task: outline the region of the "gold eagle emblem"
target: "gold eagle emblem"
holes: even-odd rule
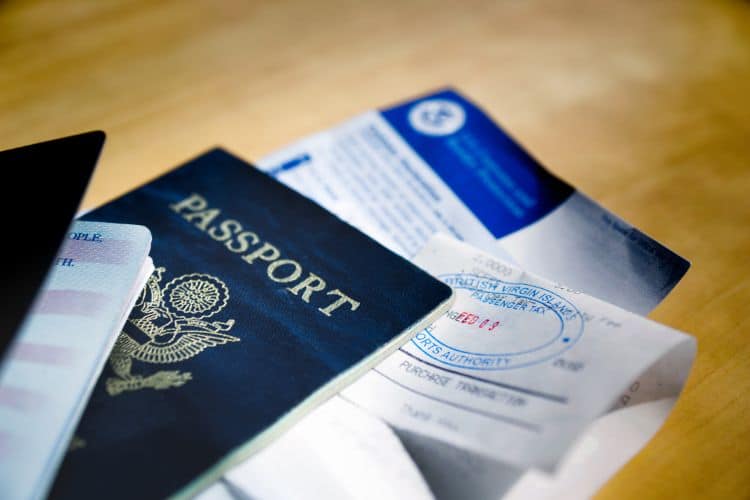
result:
[[[147,376],[131,374],[132,359],[146,363],[163,364],[177,363],[191,358],[208,348],[241,340],[226,333],[234,326],[234,320],[220,321],[206,321],[218,313],[228,304],[229,291],[222,281],[212,275],[195,273],[183,275],[173,279],[162,288],[161,282],[166,269],[161,267],[155,270],[136,302],[131,315],[116,342],[109,359],[112,370],[117,376],[106,379],[106,390],[112,397],[124,392],[150,388],[160,390],[183,385],[192,378],[192,373],[175,370],[163,370]]]

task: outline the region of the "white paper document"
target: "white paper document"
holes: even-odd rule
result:
[[[694,338],[597,299],[547,281],[513,267],[452,238],[439,235],[433,238],[413,261],[454,288],[457,300],[445,316],[419,334],[401,349],[342,393],[347,399],[386,420],[390,425],[522,468],[536,467],[551,472],[579,434],[598,417],[617,407],[678,395],[690,368],[695,352]]]
[[[428,500],[433,498],[429,488],[397,437],[386,424],[339,397],[335,397],[317,409],[289,431],[254,457],[226,474],[222,481],[224,487],[216,486],[211,491],[211,495],[229,492],[241,498],[265,499],[346,498],[365,500],[377,500],[387,498],[408,498],[412,500]],[[215,497],[209,495],[199,497],[204,500]]]
[[[553,475],[534,470],[527,471],[513,486],[503,498],[507,500],[576,500],[592,496],[651,439],[668,415],[677,398],[664,398],[627,407],[611,412],[596,420],[578,440],[565,457]]]

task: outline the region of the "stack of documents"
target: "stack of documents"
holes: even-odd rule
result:
[[[359,116],[262,158],[258,169],[222,149],[214,149],[85,216],[93,222],[78,222],[2,373],[0,385],[0,461],[0,497],[37,498],[49,491],[51,498],[198,497],[202,500],[312,498],[512,499],[588,497],[649,440],[667,416],[688,376],[697,349],[693,337],[644,318],[671,291],[688,269],[690,263],[547,171],[467,98],[449,89]],[[148,231],[152,232],[156,270],[151,274]],[[64,461],[62,456],[81,413],[80,423]]]
[[[146,227],[108,223],[74,222],[48,276],[0,369],[0,497],[11,499],[41,498],[45,495],[68,446],[85,447],[87,442],[71,437],[95,383],[136,299],[153,269],[149,255],[151,236]]]
[[[663,299],[687,271],[689,263],[545,170],[476,106],[455,91],[445,90],[379,111],[366,113],[330,130],[305,138],[261,160],[263,169],[426,269],[457,290],[457,300],[447,314],[342,393],[334,404],[349,403],[390,425],[407,451],[383,442],[379,454],[395,464],[405,452],[424,476],[402,491],[418,495],[424,478],[436,498],[579,498],[589,496],[645,443],[665,419],[683,385],[695,355],[695,339],[637,316],[647,313]],[[257,498],[293,498],[298,491],[322,491],[320,473],[312,483],[307,476],[280,477],[289,450],[307,449],[312,437],[290,434],[231,472],[209,493],[217,499],[233,492]],[[362,478],[357,498],[377,498],[377,480],[369,481],[338,453],[339,475]],[[311,417],[301,425],[312,435],[330,435],[335,424]],[[366,446],[367,436],[346,434]],[[316,452],[334,460],[321,445]],[[264,481],[256,473],[269,470]],[[338,496],[348,496],[343,485]]]

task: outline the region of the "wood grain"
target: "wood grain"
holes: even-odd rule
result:
[[[667,423],[649,445],[600,492],[600,498],[749,498],[750,490],[750,212],[750,2],[734,0],[644,0],[623,2],[594,0],[462,1],[274,1],[38,1],[0,1],[0,149],[90,129],[105,129],[110,137],[85,203],[90,206],[112,198],[213,145],[220,144],[250,159],[360,112],[447,84],[455,85],[484,107],[551,170],[692,261],[690,273],[651,317],[698,337],[699,353],[689,384]]]

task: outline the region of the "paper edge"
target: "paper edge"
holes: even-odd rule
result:
[[[386,344],[348,369],[339,374],[308,396],[304,400],[250,440],[228,452],[224,457],[169,497],[174,500],[193,498],[222,477],[224,473],[252,456],[270,444],[280,435],[324,402],[337,394],[397,350],[416,334],[434,322],[448,309],[455,299],[455,291],[451,288],[451,295],[436,307],[431,312],[399,334]]]

